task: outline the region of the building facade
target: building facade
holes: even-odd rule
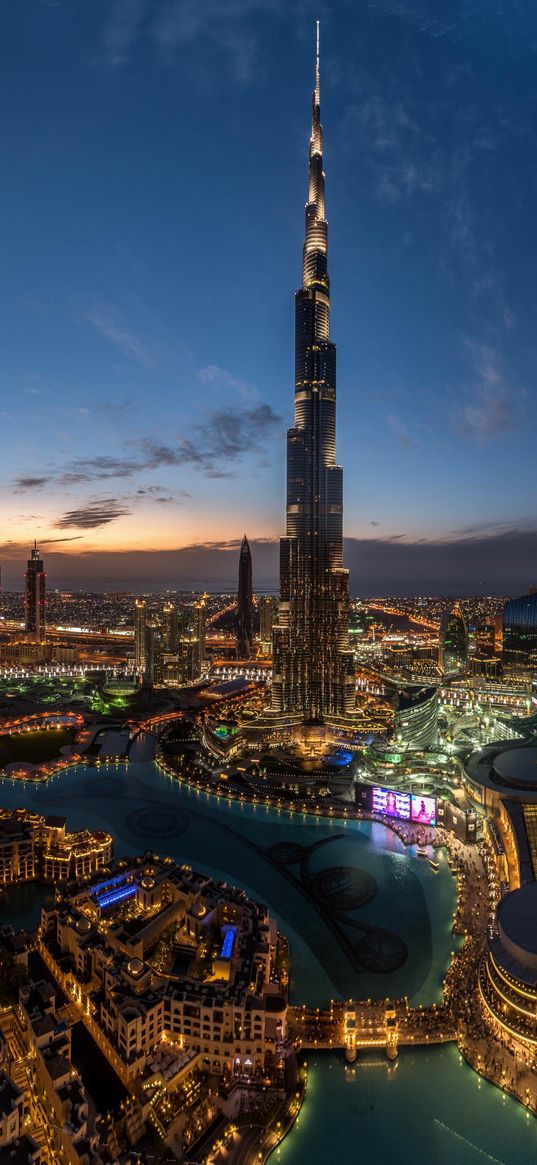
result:
[[[441,619],[439,637],[439,671],[446,678],[452,677],[466,673],[468,664],[468,629],[464,615],[458,603],[445,612]]]
[[[330,337],[330,284],[327,265],[327,222],[325,214],[325,176],[323,170],[323,143],[320,113],[319,34],[317,26],[317,49],[309,157],[309,188],[306,212],[302,286],[295,295],[295,374],[294,425],[287,435],[287,489],[286,534],[280,545],[280,604],[278,625],[274,628],[272,708],[275,713],[300,712],[307,718],[342,715],[355,709],[354,659],[348,647],[349,600],[347,571],[343,567],[343,471],[336,461],[336,348]]]
[[[528,679],[537,671],[537,593],[531,593],[511,600],[505,604],[503,615],[503,660],[504,672],[513,678]]]
[[[46,629],[46,576],[44,569],[43,561],[40,557],[40,553],[35,542],[28,561],[25,576],[25,631],[36,640],[41,641],[45,639]]]
[[[423,688],[409,688],[402,691],[397,695],[394,722],[394,736],[397,743],[402,746],[413,749],[426,749],[436,746],[438,739],[438,693],[436,687],[427,687]]]
[[[263,595],[259,599],[260,635],[260,644],[263,654],[270,655],[272,651],[273,628],[277,620],[278,610],[278,602],[275,596],[267,595]]]
[[[135,644],[134,667],[135,675],[140,676],[145,672],[146,649],[146,632],[147,610],[146,602],[141,599],[135,601]]]
[[[245,533],[241,546],[239,560],[237,614],[237,658],[242,659],[249,659],[253,652],[253,595],[252,572],[252,559],[248,540]]]

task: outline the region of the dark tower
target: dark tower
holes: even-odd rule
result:
[[[43,568],[43,562],[40,557],[36,542],[34,542],[34,547],[31,552],[31,557],[27,562],[27,568],[25,574],[25,624],[26,632],[33,636],[36,640],[44,640],[46,627],[45,614],[46,582],[46,575]]]
[[[250,548],[245,534],[241,546],[239,561],[237,614],[237,654],[239,659],[248,659],[252,656],[253,634],[253,599],[252,576],[252,560]]]
[[[336,462],[336,348],[330,337],[330,285],[327,266],[327,222],[325,216],[325,179],[322,156],[322,130],[320,120],[319,27],[317,22],[317,46],[311,134],[309,150],[309,188],[306,212],[302,286],[295,294],[295,369],[294,426],[287,435],[287,490],[286,535],[280,542],[280,603],[278,624],[274,631],[272,706],[274,712],[303,712],[306,717],[340,716],[350,712],[355,704],[353,657],[348,648],[348,572],[343,567],[343,470]]]

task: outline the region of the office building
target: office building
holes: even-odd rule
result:
[[[192,636],[193,641],[192,664],[192,678],[196,678],[201,675],[204,669],[206,654],[206,610],[205,599],[203,598],[194,604]]]
[[[505,605],[503,615],[503,660],[504,672],[513,678],[530,679],[537,671],[537,593],[531,592],[526,595],[508,601]]]
[[[455,603],[452,607],[445,611],[441,619],[439,635],[439,651],[438,664],[440,673],[446,679],[461,675],[466,672],[468,664],[468,631],[466,621],[459,604]]]
[[[399,746],[411,749],[426,749],[436,746],[438,741],[438,696],[436,687],[418,687],[404,689],[398,693],[395,702],[394,733],[395,740]]]
[[[163,606],[162,621],[163,649],[167,653],[173,653],[177,652],[182,624],[181,616],[176,604],[167,601]]]
[[[253,652],[253,596],[252,573],[252,559],[249,544],[245,533],[241,546],[239,560],[237,614],[237,657],[242,660],[249,659]]]
[[[163,642],[162,629],[159,622],[153,618],[146,621],[145,638],[145,656],[144,679],[149,683],[153,685],[158,685],[163,683],[163,669],[164,665],[163,656]]]
[[[273,628],[277,619],[278,611],[278,602],[275,596],[263,595],[259,599],[260,633],[260,644],[263,654],[270,655],[272,651],[272,646]]]
[[[146,631],[147,609],[145,600],[141,599],[135,601],[135,638],[134,669],[136,676],[142,676],[145,670],[146,648]]]
[[[27,633],[37,641],[45,640],[46,628],[46,576],[40,553],[35,542],[28,561],[25,576],[25,628]]]

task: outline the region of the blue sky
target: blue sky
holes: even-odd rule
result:
[[[41,541],[53,580],[161,580],[180,583],[195,557],[197,578],[234,575],[234,549],[244,530],[263,547],[263,574],[274,571],[273,545],[283,528],[285,430],[292,418],[293,294],[300,277],[315,17],[322,19],[322,118],[325,135],[333,336],[338,345],[339,457],[345,468],[345,522],[353,590],[449,589],[522,590],[535,574],[535,394],[537,286],[535,214],[537,199],[537,10],[528,0],[396,3],[298,0],[8,0],[2,7],[0,90],[3,168],[0,207],[5,232],[0,293],[3,516],[0,543],[5,580],[16,586],[29,539]]]

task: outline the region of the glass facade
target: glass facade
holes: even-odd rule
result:
[[[468,630],[464,616],[458,604],[444,614],[441,622],[439,642],[439,668],[444,677],[459,675],[466,671],[468,663]]]
[[[503,615],[503,663],[505,672],[510,675],[529,679],[537,670],[537,593],[531,593],[509,601],[505,605]]]
[[[46,617],[45,613],[46,595],[46,578],[42,558],[35,542],[31,554],[31,558],[27,562],[27,567],[25,575],[25,628],[27,633],[37,640],[44,640],[46,631]]]
[[[253,597],[252,574],[252,561],[250,547],[245,534],[240,549],[238,585],[237,622],[237,656],[242,660],[251,658],[253,645]]]
[[[348,644],[349,601],[347,572],[343,567],[343,470],[336,462],[336,348],[330,337],[330,285],[327,263],[327,229],[320,112],[319,58],[318,43],[309,156],[309,189],[305,215],[305,238],[303,252],[303,285],[295,295],[295,371],[294,426],[288,431],[286,535],[280,545],[280,603],[278,624],[274,629],[272,707],[276,712],[303,712],[307,718],[350,712],[355,704],[354,663]]]
[[[436,687],[417,689],[408,689],[398,695],[394,726],[395,741],[410,748],[421,749],[426,749],[436,745],[438,740],[438,696]]]

